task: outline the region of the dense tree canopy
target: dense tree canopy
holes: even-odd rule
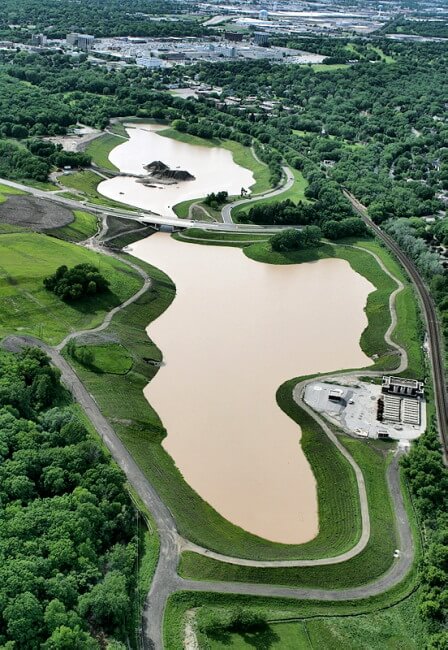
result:
[[[14,646],[26,650],[72,648],[95,650],[100,647],[94,636],[104,632],[123,638],[134,586],[136,543],[134,539],[133,510],[124,488],[124,476],[89,434],[71,405],[55,406],[68,399],[59,382],[59,373],[51,367],[45,354],[37,349],[25,349],[19,356],[0,353],[0,548],[0,645],[15,642]]]

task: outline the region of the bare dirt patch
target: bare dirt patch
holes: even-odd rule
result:
[[[0,223],[19,226],[29,228],[35,231],[42,231],[62,227],[67,225],[74,221],[74,217],[71,211],[50,201],[30,196],[10,196],[4,203],[0,204]]]

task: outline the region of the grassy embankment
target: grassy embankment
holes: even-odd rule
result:
[[[268,241],[271,235],[270,234],[253,232],[247,233],[212,231],[208,231],[198,228],[189,228],[175,233],[171,236],[176,240],[207,245],[242,247],[252,243]]]
[[[115,147],[121,144],[125,141],[122,137],[109,133],[105,133],[89,143],[86,149],[86,153],[92,157],[92,162],[102,168],[113,171],[119,171],[117,167],[109,160],[109,154]]]
[[[26,194],[26,193],[18,189],[13,188],[3,184],[0,184],[0,203],[2,203],[6,201],[8,197],[8,195],[22,195]]]
[[[81,242],[93,236],[97,232],[98,226],[98,221],[96,217],[90,213],[78,210],[73,211],[74,217],[74,221],[66,226],[47,231],[46,234],[71,242]]]
[[[121,303],[137,291],[142,284],[142,280],[136,272],[117,260],[48,236],[27,232],[20,232],[20,234],[2,234],[1,239],[2,252],[0,266],[0,289],[2,297],[2,308],[0,316],[0,336],[16,333],[34,335],[52,344],[59,342],[67,333],[75,330],[95,327],[100,324],[105,314],[115,306]],[[110,291],[98,296],[93,296],[71,304],[62,301],[43,287],[43,279],[54,272],[58,266],[65,264],[69,267],[81,263],[91,263],[97,266],[110,282]]]

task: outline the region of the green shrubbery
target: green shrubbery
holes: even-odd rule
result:
[[[307,226],[300,230],[294,229],[284,230],[273,236],[270,241],[272,251],[281,252],[300,250],[306,248],[310,248],[318,245],[322,234],[321,230],[316,226]]]
[[[55,274],[44,279],[44,285],[47,290],[51,291],[61,298],[66,301],[73,301],[85,297],[103,293],[108,289],[109,283],[99,272],[95,266],[86,263],[77,265],[70,269],[63,265],[58,268]]]

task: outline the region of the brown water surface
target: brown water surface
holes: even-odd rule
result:
[[[163,233],[133,244],[133,254],[165,271],[176,284],[177,292],[173,303],[148,329],[148,333],[162,351],[165,364],[145,390],[145,396],[158,413],[168,433],[163,446],[172,456],[187,482],[224,517],[248,531],[271,540],[287,543],[300,543],[312,539],[318,532],[317,504],[315,479],[300,446],[300,428],[276,405],[276,392],[281,383],[293,377],[324,371],[365,366],[370,362],[359,346],[359,338],[367,323],[363,309],[372,286],[366,279],[354,272],[345,260],[329,259],[307,264],[279,266],[257,263],[247,258],[239,249],[179,243]]]

